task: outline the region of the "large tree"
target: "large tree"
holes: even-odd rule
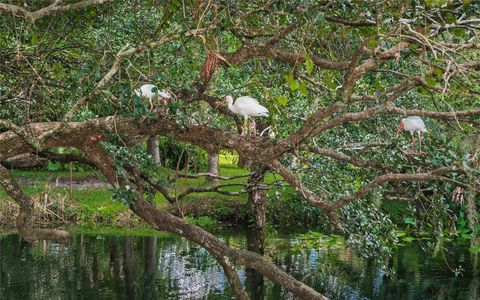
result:
[[[433,187],[450,190],[460,187],[474,203],[479,188],[473,173],[478,165],[475,148],[464,155],[457,144],[477,131],[479,126],[479,4],[473,1],[274,1],[154,1],[119,1],[97,0],[69,1],[32,1],[0,2],[0,161],[21,153],[47,153],[56,146],[78,148],[85,155],[71,158],[92,164],[101,170],[122,200],[140,217],[156,229],[172,232],[199,244],[212,254],[222,266],[238,299],[248,298],[234,267],[242,265],[254,269],[296,295],[308,299],[323,299],[323,295],[293,278],[258,253],[229,248],[213,235],[181,218],[161,210],[144,198],[145,192],[160,192],[172,203],[189,193],[206,191],[193,188],[174,196],[149,168],[127,155],[129,146],[156,135],[191,144],[213,154],[225,148],[236,151],[242,164],[252,170],[244,189],[256,210],[256,226],[262,229],[265,221],[264,173],[268,171],[277,173],[309,204],[320,209],[335,230],[354,235],[355,219],[363,206],[388,197],[400,201],[417,200],[420,186],[409,183],[429,182]],[[224,107],[218,110],[213,109],[226,94],[254,96],[270,109],[271,116],[257,124],[257,135],[240,134],[241,121]],[[16,226],[26,240],[67,237],[66,232],[33,229],[30,219],[34,203],[20,188],[6,167],[0,166],[0,184],[22,208]],[[428,125],[425,155],[409,155],[408,146],[393,137],[401,117],[414,115],[423,117]],[[153,113],[132,91],[145,83],[154,83],[161,88],[168,88],[175,97],[166,107],[159,104]],[[227,194],[220,184],[205,189]],[[293,156],[299,162],[296,167],[289,163]]]

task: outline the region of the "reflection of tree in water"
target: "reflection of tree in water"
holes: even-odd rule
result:
[[[252,269],[246,268],[246,286],[252,299],[257,300],[263,299],[265,295],[265,284],[263,276],[258,272]],[[253,227],[251,230],[247,230],[246,234],[246,238],[247,250],[255,252],[263,255],[265,245],[264,244],[264,236],[263,228],[257,228]]]
[[[0,299],[55,299],[59,298],[108,299],[182,299],[231,298],[232,294],[222,269],[206,251],[192,243],[169,235],[160,237],[74,236],[67,246],[46,241],[32,245],[21,241],[17,234],[0,237]],[[479,280],[478,275],[478,257],[463,252],[464,277],[455,278],[441,257],[432,258],[431,254],[422,252],[419,246],[415,244],[399,249],[387,263],[388,272],[369,261],[358,257],[347,249],[339,248],[311,250],[293,253],[289,239],[267,240],[266,251],[268,256],[290,273],[328,295],[332,299],[386,299],[413,298],[478,299]],[[239,270],[240,276],[252,299],[283,299],[291,297],[285,291],[250,270],[245,271]],[[225,243],[235,247],[256,247],[254,235],[232,235],[225,237]],[[458,256],[447,257],[451,266],[458,266]],[[277,249],[272,257],[272,248]]]
[[[163,242],[159,248],[159,256],[157,277],[163,278],[168,280],[170,285],[176,288],[168,290],[168,298],[192,299],[191,298],[203,299],[210,295],[215,294],[223,295],[228,285],[227,280],[222,269],[210,255],[203,249],[185,240],[181,240],[176,244],[169,243],[164,245]]]
[[[124,260],[124,276],[125,282],[126,292],[128,299],[135,299],[134,273],[133,253],[132,237],[125,237],[124,240],[123,250]]]
[[[469,292],[470,299],[480,299],[480,281],[478,253],[471,254],[472,256],[473,273],[473,277],[470,283]]]
[[[139,299],[158,299],[160,295],[159,290],[155,283],[156,273],[157,270],[156,265],[157,257],[156,253],[157,243],[157,237],[147,237],[144,239],[145,249],[145,259],[144,268],[145,270],[140,288],[140,292]]]

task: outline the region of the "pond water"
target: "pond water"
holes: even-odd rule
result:
[[[40,242],[33,245],[22,241],[17,234],[0,235],[0,299],[233,299],[232,294],[221,268],[207,252],[196,245],[176,236],[165,234],[154,236],[138,236],[75,234],[67,245],[50,242]],[[288,272],[320,291],[332,299],[480,299],[479,262],[468,251],[458,250],[453,255],[434,257],[422,251],[420,245],[415,243],[397,249],[391,259],[387,262],[388,268],[383,268],[355,255],[350,250],[342,248],[319,249],[292,253],[291,248],[296,236],[290,235],[282,238],[270,239],[266,249],[267,255]],[[239,274],[253,299],[292,299],[291,295],[249,270],[239,269]],[[243,233],[221,235],[224,242],[233,247],[246,248],[248,237]],[[455,276],[454,268],[463,268],[462,275]]]

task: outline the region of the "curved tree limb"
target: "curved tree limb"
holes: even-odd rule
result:
[[[463,187],[469,187],[469,186],[457,181],[451,179],[442,175],[452,172],[458,173],[459,172],[465,172],[464,168],[449,167],[439,168],[427,173],[423,173],[405,174],[401,173],[393,174],[385,174],[377,177],[369,183],[363,186],[358,190],[350,195],[343,198],[331,204],[332,209],[338,209],[350,203],[355,200],[360,198],[364,196],[379,186],[383,184],[388,182],[399,181],[430,181],[434,180],[441,181],[450,182]]]
[[[5,167],[0,164],[0,184],[11,198],[19,204],[20,210],[16,220],[16,226],[21,236],[27,241],[59,239],[64,240],[68,239],[70,236],[68,232],[62,230],[48,229],[37,229],[33,228],[32,223],[34,204],[33,200],[23,192],[16,181]]]
[[[252,172],[249,173],[236,175],[228,177],[216,175],[209,173],[186,174],[180,173],[176,176],[180,177],[185,178],[194,178],[207,177],[224,180],[229,181],[227,180],[232,180],[240,178],[248,177],[252,175],[254,173]]]
[[[384,171],[391,169],[391,167],[383,165],[375,161],[367,161],[348,156],[342,153],[343,152],[338,152],[333,150],[320,148],[311,146],[305,147],[308,151],[323,156],[329,157],[333,159],[343,161],[355,166],[360,167],[365,167],[372,168]]]
[[[258,271],[275,283],[287,289],[296,295],[305,299],[328,299],[310,287],[297,280],[259,254],[247,251],[233,249],[228,247],[213,235],[197,226],[191,224],[184,220],[169,213],[160,210],[152,204],[146,201],[140,193],[136,191],[134,204],[131,208],[136,214],[156,229],[170,232],[184,237],[198,244],[206,249],[209,253],[213,255],[222,266],[233,289],[235,294],[238,299],[248,299],[240,280],[235,270],[235,265],[243,265]],[[101,146],[95,143],[90,143],[82,148],[90,158],[104,174],[109,182],[114,186],[120,182],[120,186],[122,185],[115,171],[115,164],[112,159]]]

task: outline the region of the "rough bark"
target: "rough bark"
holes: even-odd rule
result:
[[[256,234],[256,236],[258,247],[255,252],[261,254],[259,255],[264,255],[264,229],[266,221],[266,199],[264,191],[255,187],[263,183],[265,175],[265,168],[261,167],[256,167],[255,170],[249,179],[247,185],[249,189],[248,200],[254,212],[255,217],[254,224],[254,231]]]
[[[219,176],[219,156],[218,152],[213,152],[215,153],[208,153],[207,169],[207,173],[209,173],[215,176]],[[207,183],[211,184],[216,185],[220,184],[219,178],[210,176],[206,176],[205,179]]]
[[[158,141],[158,137],[156,136],[152,136],[147,139],[147,147],[148,153],[152,156],[153,160],[157,165],[161,166],[160,154]]]
[[[98,5],[110,2],[113,0],[88,0],[80,1],[76,3],[61,5],[61,1],[55,0],[51,5],[47,6],[35,11],[29,11],[20,6],[9,4],[0,3],[0,13],[5,12],[17,17],[23,18],[33,23],[37,20],[44,17],[51,15],[68,11],[78,10],[86,7]]]
[[[19,169],[27,169],[40,168],[46,166],[48,162],[48,160],[46,159],[33,154],[21,154],[16,156],[15,156],[0,162],[3,166],[10,168]]]

